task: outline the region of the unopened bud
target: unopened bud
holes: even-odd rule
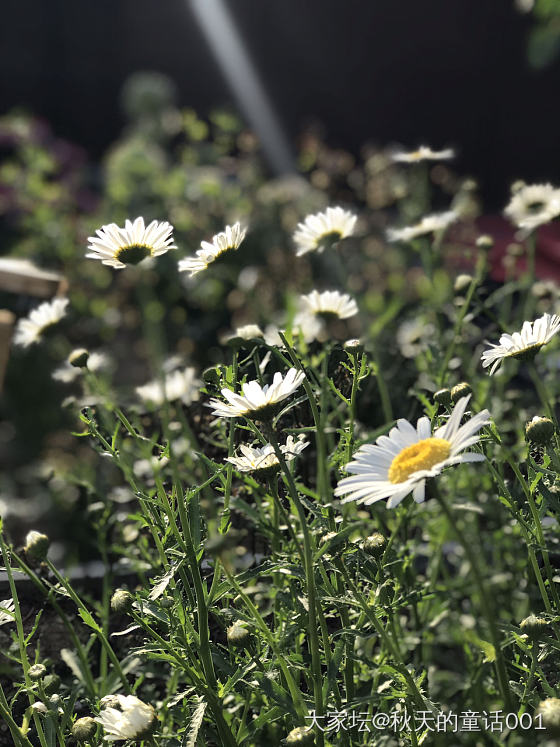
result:
[[[457,294],[461,292],[469,287],[473,279],[471,275],[465,274],[461,274],[456,277],[454,284],[454,290]]]
[[[221,384],[221,379],[222,379],[220,370],[215,366],[203,370],[202,377],[203,381],[207,384],[218,386]]]
[[[123,614],[129,612],[132,607],[133,601],[133,597],[131,593],[123,589],[117,589],[112,595],[110,604],[112,611],[119,614]]]
[[[32,530],[27,535],[24,551],[26,558],[32,562],[37,563],[41,562],[46,558],[50,544],[50,540],[45,534]]]
[[[527,440],[541,445],[545,445],[549,443],[553,437],[555,432],[555,426],[552,420],[545,417],[535,416],[526,426],[525,432]]]
[[[546,730],[549,737],[560,737],[560,699],[556,698],[547,698],[539,703],[535,713],[536,715],[541,717],[542,725]]]
[[[343,346],[347,352],[352,353],[357,353],[363,351],[363,346],[361,342],[358,338],[353,338],[345,341]]]
[[[47,707],[44,703],[40,701],[37,701],[31,705],[31,709],[36,713],[44,714],[48,711]]]
[[[37,681],[41,679],[45,675],[47,671],[45,666],[41,664],[35,664],[30,667],[28,671],[29,678],[33,681]]]
[[[550,623],[544,618],[534,615],[530,615],[520,622],[520,629],[531,638],[534,640],[538,640],[550,629]]]
[[[89,357],[89,351],[84,348],[74,349],[69,355],[68,358],[68,362],[73,366],[77,368],[86,368]]]
[[[454,386],[451,390],[451,398],[453,403],[456,403],[460,399],[472,393],[472,389],[470,385],[466,382],[462,382]]]
[[[72,728],[72,736],[79,742],[86,742],[92,739],[96,733],[97,727],[96,723],[92,717],[84,717],[76,720]]]
[[[378,558],[382,556],[386,545],[386,538],[380,533],[375,531],[375,533],[367,537],[362,544],[362,548],[364,552],[373,557]]]
[[[295,727],[288,735],[286,739],[286,745],[314,745],[315,741],[313,730],[308,727]]]
[[[234,623],[227,631],[227,638],[228,642],[232,647],[241,648],[246,648],[250,642],[251,638],[250,632],[242,625],[238,623]]]
[[[451,390],[444,388],[444,389],[437,390],[433,396],[434,401],[440,405],[447,406],[451,405],[452,400],[451,397]]]
[[[477,238],[476,242],[476,246],[481,249],[486,250],[490,250],[494,245],[494,238],[489,235],[482,235]]]

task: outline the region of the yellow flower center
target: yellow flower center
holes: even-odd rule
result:
[[[388,475],[390,483],[400,483],[405,481],[414,473],[420,470],[428,469],[444,460],[449,456],[451,448],[450,442],[444,439],[438,438],[428,438],[411,445],[402,450],[393,460],[389,468]]]
[[[317,246],[321,245],[321,246],[329,248],[335,244],[341,239],[342,235],[342,231],[339,229],[334,229],[321,235],[317,238],[316,243]]]
[[[532,360],[539,351],[544,344],[545,343],[535,343],[526,347],[521,350],[517,350],[513,352],[508,353],[506,357],[510,357],[521,360]]]
[[[146,245],[139,245],[134,245],[124,246],[118,249],[115,253],[115,258],[124,264],[129,264],[133,265],[137,264],[148,256],[152,255],[152,248]]]

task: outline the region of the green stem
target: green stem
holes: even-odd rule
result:
[[[554,575],[550,562],[549,555],[547,550],[543,531],[539,513],[534,500],[531,489],[527,482],[523,477],[519,468],[513,459],[506,458],[522,487],[529,506],[533,521],[537,539],[539,544],[547,576],[549,587],[557,610],[560,610],[560,599],[553,579]]]
[[[516,510],[514,501],[499,473],[498,473],[490,462],[489,467],[494,477],[508,502],[508,506],[518,525],[522,533],[533,573],[537,582],[546,611],[552,614],[552,607],[541,574],[537,559],[531,544],[530,531],[523,518]],[[517,469],[515,462],[506,455],[506,461],[512,466],[513,470]]]
[[[356,397],[358,389],[359,379],[359,373],[361,369],[361,362],[358,366],[359,357],[358,353],[352,351],[351,356],[353,363],[353,373],[352,386],[349,407],[349,414],[348,437],[346,453],[346,459],[347,463],[351,460],[354,440],[354,431],[356,408]]]
[[[470,305],[474,293],[481,279],[478,271],[477,271],[470,284],[463,304],[454,326],[451,344],[448,346],[445,357],[439,372],[439,386],[443,387],[449,363],[453,354],[461,331],[463,322]]]
[[[330,482],[328,478],[328,467],[326,457],[326,447],[320,412],[311,386],[306,376],[303,381],[303,386],[307,395],[315,426],[315,430],[317,454],[317,483],[318,493],[322,502],[326,503],[330,502],[330,492],[331,494]],[[297,355],[281,331],[280,336],[294,365],[298,371],[305,373],[302,365]]]
[[[301,719],[304,720],[307,714],[307,710],[284,657],[277,644],[272,633],[248,595],[244,592],[239,584],[233,576],[228,567],[224,565],[223,570],[230,583],[249,610],[267,641],[270,646],[272,651],[285,679],[289,691],[294,703],[294,707]]]
[[[20,659],[22,668],[30,706],[36,701],[32,691],[32,682],[29,676],[29,669],[30,665],[27,657],[26,644],[20,605],[12,570],[10,556],[2,535],[2,528],[0,523],[0,546],[14,606],[14,611]],[[39,716],[33,710],[33,718],[38,737],[42,747],[47,747],[47,744]]]
[[[226,482],[224,490],[224,505],[221,522],[220,531],[224,532],[227,526],[229,519],[229,506],[231,495],[233,476],[233,464],[227,461],[226,474]],[[235,443],[235,418],[231,418],[229,423],[228,442],[228,457],[232,457],[234,453]],[[233,379],[232,383],[235,389],[238,377],[238,353],[236,349],[233,354],[232,369]]]
[[[12,556],[18,564],[21,569],[49,602],[60,618],[65,626],[69,634],[76,649],[79,658],[82,665],[82,669],[89,697],[93,698],[97,698],[97,690],[93,676],[88,662],[87,653],[68,618],[54,597],[54,592],[46,587],[38,576],[34,572],[20,557],[13,553]]]
[[[14,719],[11,713],[8,702],[6,698],[1,683],[0,686],[0,717],[8,726],[16,747],[33,747],[31,742],[29,740],[21,731]]]
[[[528,369],[538,395],[541,402],[547,411],[548,415],[558,428],[558,422],[555,414],[554,405],[555,400],[549,394],[545,385],[536,368],[534,361],[528,361]]]
[[[483,612],[488,624],[495,653],[495,665],[499,686],[504,702],[505,711],[511,711],[512,705],[512,698],[505,664],[496,623],[495,613],[487,595],[477,557],[471,545],[460,528],[445,499],[435,485],[434,495],[464,550],[472,571],[479,593]]]
[[[313,560],[313,554],[311,539],[304,509],[299,497],[293,476],[279,446],[277,438],[272,428],[269,428],[268,437],[280,464],[294,504],[298,513],[303,535],[304,553],[305,561],[304,568],[306,579],[308,602],[309,645],[311,650],[313,687],[316,712],[319,716],[324,714],[322,691],[322,681],[321,662],[317,629],[318,625],[317,608],[318,604],[315,583]],[[319,744],[323,743],[322,732],[317,735]]]
[[[399,672],[401,672],[407,683],[411,697],[419,710],[429,710],[426,703],[406,665],[398,649],[393,641],[378,618],[374,608],[363,596],[351,578],[345,565],[341,562],[340,569],[348,586],[352,591],[355,599],[362,609],[365,615],[373,625],[380,639],[385,647],[390,653],[392,657],[400,666]]]
[[[528,692],[530,692],[534,678],[538,663],[538,641],[533,640],[531,644],[531,665],[529,675],[525,684],[518,715],[520,716],[526,709],[526,697]]]
[[[96,627],[88,626],[93,630],[107,654],[127,694],[131,694],[131,687],[122,669],[121,665],[112,648],[104,632],[99,626]],[[46,562],[49,568],[60,584],[68,593],[78,608],[88,617],[93,618],[90,612],[67,581],[58,571],[51,561],[47,559]]]
[[[376,374],[376,380],[379,392],[385,422],[390,422],[394,420],[391,402],[388,389],[382,371],[381,361],[377,352],[376,345],[374,345],[372,355],[375,364]]]

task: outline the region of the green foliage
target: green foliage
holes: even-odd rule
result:
[[[99,583],[62,573],[53,553],[35,563],[0,536],[10,595],[0,612],[3,646],[0,711],[15,745],[67,745],[76,719],[96,717],[133,696],[157,711],[157,722],[145,745],[274,745],[311,737],[304,728],[318,718],[312,737],[318,746],[445,744],[450,737],[406,720],[407,713],[435,718],[472,711],[533,715],[541,700],[559,695],[558,529],[560,456],[555,412],[559,391],[554,339],[531,361],[506,358],[499,374],[489,377],[479,364],[484,342],[556,308],[557,296],[539,294],[530,271],[496,289],[489,275],[488,254],[441,231],[389,246],[380,228],[391,216],[418,217],[429,205],[436,187],[421,163],[406,171],[378,152],[359,165],[308,136],[300,156],[308,178],[268,181],[253,139],[227,112],[205,120],[173,108],[171,91],[164,91],[165,119],[151,86],[129,93],[130,128],[104,159],[102,188],[86,209],[63,177],[49,138],[34,132],[32,119],[12,116],[3,122],[18,142],[0,177],[15,201],[9,245],[14,255],[51,263],[69,279],[72,317],[34,352],[20,351],[11,362],[13,392],[45,377],[77,346],[89,349],[88,368],[65,367],[57,385],[72,394],[65,419],[75,435],[43,457],[49,467],[42,487],[55,503],[53,531],[72,548],[60,529],[73,495],[77,539],[65,562],[88,551],[104,568]],[[399,505],[343,503],[333,492],[357,449],[389,434],[397,419],[427,417],[433,430],[447,424],[452,399],[433,395],[465,382],[472,391],[467,418],[488,407],[493,421],[468,448],[486,455],[485,462],[453,465],[427,483],[426,500],[418,505],[409,494]],[[173,222],[178,248],[147,265],[116,271],[84,257],[87,236],[106,221],[120,222],[139,214]],[[290,235],[305,214],[348,197],[348,183],[362,227],[326,252],[295,258]],[[264,420],[213,416],[208,401],[250,382],[268,383],[293,365],[306,377]],[[312,335],[297,326],[298,296],[314,287],[348,289],[360,306],[360,316],[323,322]],[[177,256],[192,253],[227,223],[243,217],[250,227],[244,245],[187,282],[176,271]],[[188,364],[195,368],[192,385],[155,402],[134,389],[153,377],[153,390]],[[540,412],[554,421],[551,441],[544,444],[526,442],[525,423]],[[223,334],[245,323],[282,326],[286,335],[237,334],[227,343]],[[534,743],[540,732],[514,728],[507,738],[512,747]],[[262,469],[243,471],[241,446],[265,447],[255,458]],[[453,733],[458,744],[475,745],[494,733]],[[539,634],[528,637],[520,623],[534,613],[542,621]],[[452,281],[471,262],[472,281],[458,293]],[[114,364],[93,364],[98,346],[107,351]],[[99,746],[108,727],[99,725],[89,744]],[[392,713],[394,728],[373,719]],[[117,588],[125,604],[110,603]],[[298,437],[310,443],[297,455]],[[40,412],[26,413],[35,428]],[[60,410],[55,396],[44,407]],[[462,225],[474,230],[469,213]],[[373,730],[359,729],[358,717]]]

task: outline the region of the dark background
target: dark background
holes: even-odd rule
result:
[[[526,44],[532,18],[516,12],[510,0],[225,0],[292,144],[310,119],[323,122],[328,143],[358,152],[364,141],[380,144],[399,143],[411,148],[425,142],[436,148],[453,145],[459,149],[458,169],[479,178],[488,207],[501,207],[506,201],[512,179],[560,181],[557,151],[559,113],[557,61],[542,71],[532,71],[526,59]],[[203,114],[216,105],[233,102],[231,95],[186,0],[2,0],[0,44],[1,65],[0,104],[2,112],[21,105],[49,120],[57,134],[84,146],[95,159],[118,134],[123,124],[118,91],[130,72],[154,69],[170,75],[178,86],[180,102]]]

